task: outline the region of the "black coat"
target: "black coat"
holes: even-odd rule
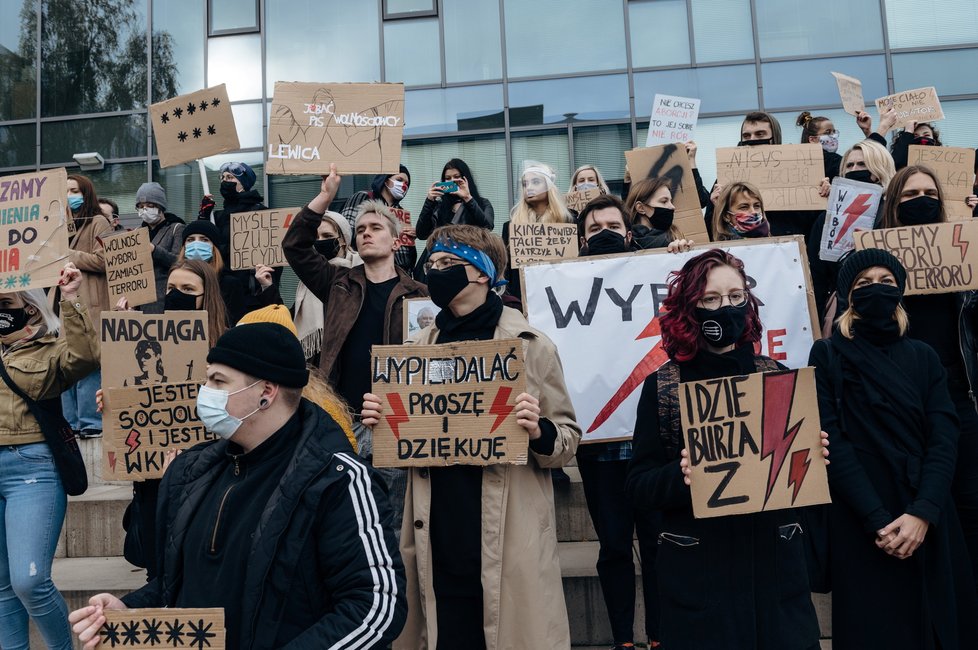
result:
[[[416,224],[416,234],[418,239],[426,240],[437,227],[451,224],[455,213],[451,210],[451,205],[444,200],[436,201],[426,197]],[[458,223],[476,226],[490,230],[494,229],[494,210],[489,200],[482,197],[477,198],[473,197],[469,202],[463,202],[460,211],[460,218]]]
[[[393,532],[385,485],[375,472],[358,459],[340,427],[320,407],[302,399],[300,436],[294,455],[262,513],[261,520],[252,537],[248,570],[239,585],[214,585],[214,589],[241,589],[241,621],[226,621],[227,625],[239,625],[247,649],[299,649],[331,647],[345,637],[350,645],[336,647],[384,648],[400,633],[406,617],[405,574]],[[230,461],[225,440],[201,444],[178,456],[164,476],[158,502],[157,578],[122,600],[130,607],[173,607],[181,589],[182,556],[187,529],[205,494]]]
[[[626,481],[626,492],[636,507],[662,510],[663,520],[656,563],[661,611],[661,643],[670,650],[701,650],[717,648],[764,650],[806,650],[818,646],[819,628],[811,598],[803,525],[797,510],[781,510],[745,515],[700,519],[693,518],[689,487],[684,484],[677,452],[668,454],[660,437],[657,371],[646,380],[639,403],[633,442],[633,457]],[[689,362],[679,363],[680,381],[684,382],[756,372],[753,353],[748,345],[722,356],[703,352]]]

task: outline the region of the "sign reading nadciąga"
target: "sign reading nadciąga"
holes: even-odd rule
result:
[[[701,103],[700,99],[663,95],[656,93],[652,106],[649,128],[645,147],[671,143],[685,143],[693,140],[693,134],[697,121]]]
[[[371,356],[372,392],[382,398],[384,415],[373,431],[374,465],[380,467],[512,464],[527,464],[529,435],[516,421],[516,398],[526,390],[524,341],[501,339],[433,345],[373,346]]]
[[[65,168],[0,177],[0,292],[10,292],[55,286],[60,278],[60,273],[69,256],[68,231],[68,218],[65,204],[67,195],[67,177]]]
[[[691,470],[690,487],[694,516],[700,519],[830,503],[826,468],[822,454],[819,416],[813,368],[802,369],[727,377],[679,384],[679,397],[683,436]]]
[[[844,110],[851,115],[855,115],[866,110],[862,91],[862,85],[860,80],[838,72],[831,72],[837,83]]]
[[[651,147],[639,148],[624,152],[633,185],[644,179],[665,177],[669,179],[673,203],[675,207],[674,224],[681,232],[686,239],[703,242],[709,240],[706,230],[692,169],[684,144],[665,144]]]
[[[511,267],[518,268],[535,261],[573,258],[577,258],[579,253],[578,236],[578,228],[576,224],[541,223],[510,223],[509,239]]]
[[[974,193],[976,151],[972,148],[914,145],[908,147],[908,165],[923,165],[933,170],[937,175],[945,194],[944,206],[952,219],[970,219],[973,215],[973,209],[965,203],[965,199]]]
[[[186,648],[190,650],[225,650],[225,618],[223,608],[136,608],[121,610],[104,610],[105,623],[99,631],[100,648],[132,647],[137,648]]]
[[[875,103],[880,113],[890,108],[896,109],[897,123],[930,121],[944,119],[944,114],[935,87],[926,87],[902,92],[876,99]]]
[[[854,249],[853,236],[856,230],[867,230],[872,229],[882,197],[883,189],[880,185],[850,180],[837,176],[832,182],[818,257],[824,261],[837,261],[846,253]]]
[[[978,289],[978,220],[963,220],[942,223],[863,231],[855,234],[856,249],[877,248],[887,250],[899,259],[907,270],[907,282],[905,295],[946,293]]]
[[[653,251],[558,262],[534,264],[521,269],[525,313],[531,325],[542,331],[557,345],[569,394],[583,432],[583,443],[629,439],[633,434],[638,400],[644,380],[668,359],[661,342],[660,307],[668,292],[667,277],[690,259],[715,246],[728,251],[743,261],[751,290],[761,303],[760,318],[765,328],[760,340],[760,353],[795,368],[805,366],[818,328],[803,238],[799,236],[752,241],[720,242],[677,254]]]
[[[565,195],[565,201],[568,209],[580,213],[589,202],[602,194],[600,189],[594,188],[584,190],[571,192]]]
[[[119,298],[126,297],[129,306],[134,307],[155,302],[157,297],[151,246],[148,228],[137,228],[131,231],[116,233],[102,238],[104,250],[109,298],[109,305],[115,305]]]
[[[106,311],[101,313],[100,331],[102,360],[102,386],[114,388],[206,379],[206,357],[209,349],[206,311],[168,311],[163,314],[146,314],[128,311]]]
[[[160,160],[160,166],[164,168],[240,148],[231,106],[225,85],[221,84],[150,105],[153,132]]]
[[[318,83],[276,82],[268,132],[268,146],[265,173],[270,174],[328,174],[331,163],[335,163],[339,172],[346,174],[398,173],[404,122],[404,86],[400,83]]]
[[[765,145],[724,148],[717,149],[717,164],[718,182],[723,186],[737,181],[749,183],[761,190],[765,211],[814,210],[825,210],[826,198],[819,196],[819,187],[825,175],[824,164],[821,146],[817,144],[793,144],[789,145]]]
[[[281,243],[294,216],[298,212],[299,208],[282,208],[250,212],[234,213],[230,214],[231,224],[231,270],[250,270],[260,264],[272,267],[282,267],[287,265]]]

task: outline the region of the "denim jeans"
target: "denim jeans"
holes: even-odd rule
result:
[[[101,386],[101,370],[96,370],[63,392],[62,397],[63,415],[73,430],[79,431],[87,429],[102,430],[102,415],[96,411],[95,393]]]
[[[29,650],[28,616],[34,620],[48,647],[58,650],[70,650],[72,644],[66,603],[51,579],[52,562],[66,512],[66,497],[49,448],[45,442],[19,446],[0,446],[0,646],[5,650]]]

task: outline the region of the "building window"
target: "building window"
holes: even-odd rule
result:
[[[386,20],[427,16],[438,16],[437,4],[437,0],[383,0],[383,18]]]
[[[260,26],[258,0],[208,0],[208,35],[213,36],[217,35],[259,32]]]

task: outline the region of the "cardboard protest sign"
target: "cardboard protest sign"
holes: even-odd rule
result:
[[[584,443],[628,439],[633,435],[638,400],[644,380],[668,359],[662,346],[659,316],[661,305],[668,293],[667,276],[710,247],[720,247],[743,260],[751,289],[760,302],[760,318],[765,328],[761,335],[760,353],[795,368],[807,365],[810,348],[819,329],[802,236],[755,240],[727,241],[698,246],[686,253],[672,254],[659,250],[530,265],[521,269],[525,313],[531,325],[547,334],[558,349],[569,394],[582,429]]]
[[[694,517],[703,518],[742,514],[830,503],[826,469],[821,450],[819,415],[813,368],[807,368],[720,378],[680,384],[678,396],[685,447],[689,453],[690,485]]]
[[[69,256],[68,231],[69,219],[66,208],[67,180],[65,168],[0,177],[0,291],[9,292],[56,286],[60,278],[60,273]]]
[[[396,207],[392,207],[391,210],[401,225],[401,228],[412,228],[410,211]],[[416,242],[416,236],[402,232],[398,239],[402,246],[415,246]]]
[[[371,364],[372,392],[382,398],[384,415],[373,430],[374,466],[383,467],[512,464],[527,464],[529,435],[516,421],[516,397],[526,390],[524,342],[518,338],[430,345],[373,346]]]
[[[651,147],[638,148],[625,152],[626,161],[633,184],[643,179],[664,177],[669,178],[675,212],[673,224],[681,231],[685,238],[701,242],[709,241],[691,166],[684,144],[665,144]]]
[[[867,230],[872,229],[879,207],[883,192],[883,188],[877,184],[854,181],[837,176],[832,182],[819,252],[819,258],[824,261],[836,262],[845,254],[854,248],[853,236],[856,230]]]
[[[196,410],[196,399],[200,385],[199,381],[143,385],[120,388],[105,388],[103,394],[103,448],[105,456],[102,464],[103,480],[131,480],[138,481],[162,477],[166,451],[187,449],[199,443],[216,439],[216,435],[207,431],[199,419]]]
[[[510,223],[509,240],[511,268],[519,268],[529,263],[544,260],[577,258],[579,251],[578,228],[576,224],[538,223]]]
[[[944,114],[935,87],[926,87],[902,92],[876,99],[876,107],[880,113],[889,108],[895,108],[898,123],[930,121],[944,119]]]
[[[281,208],[231,214],[231,270],[251,270],[260,264],[272,267],[282,267],[287,265],[281,243],[294,216],[300,208]]]
[[[434,323],[435,319],[440,311],[440,308],[429,298],[412,298],[404,300],[403,321],[403,330],[408,336],[412,336]]]
[[[649,130],[645,147],[650,147],[661,144],[676,143],[685,143],[693,140],[693,133],[697,121],[701,103],[700,99],[663,95],[657,93],[654,97],[650,118]]]
[[[265,170],[266,174],[328,174],[330,163],[335,163],[339,172],[346,174],[397,173],[399,169],[401,141],[404,124],[404,86],[400,83],[316,83],[276,82],[269,120],[267,160]]]
[[[240,147],[232,110],[225,85],[221,84],[160,102],[150,106],[153,132],[160,161],[160,166],[164,168],[224,152],[236,150]]]
[[[207,311],[169,311],[162,314],[146,314],[128,311],[107,311],[101,313],[100,331],[102,360],[102,383],[104,388],[112,388],[198,380],[203,381],[206,376],[206,358],[209,349]]]
[[[565,195],[565,201],[568,209],[580,213],[587,204],[592,200],[602,195],[601,189],[593,188],[588,190],[571,192]]]
[[[855,236],[856,249],[877,248],[888,250],[901,261],[907,272],[906,295],[947,293],[978,289],[978,220],[968,220],[857,232]]]
[[[844,110],[851,115],[856,115],[860,112],[865,112],[865,105],[862,90],[862,85],[860,80],[838,72],[830,72],[835,77],[838,87]]]
[[[765,211],[810,210],[825,210],[826,198],[819,196],[818,189],[825,175],[824,162],[821,146],[817,144],[793,144],[789,145],[764,145],[724,148],[716,149],[718,181],[722,186],[734,182],[747,182],[761,190]]]
[[[104,250],[109,298],[109,305],[115,305],[119,298],[126,297],[130,308],[155,302],[157,297],[149,229],[137,227],[135,230],[116,233],[102,238]]]
[[[965,204],[965,199],[974,192],[976,151],[970,148],[914,145],[908,147],[908,165],[922,165],[928,167],[937,174],[945,195],[945,207],[952,219],[970,219],[973,215],[973,209]]]
[[[133,647],[186,648],[190,650],[225,650],[225,618],[223,608],[202,608],[198,609],[180,608],[137,608],[122,610],[104,610],[105,623],[99,632],[100,648]]]

